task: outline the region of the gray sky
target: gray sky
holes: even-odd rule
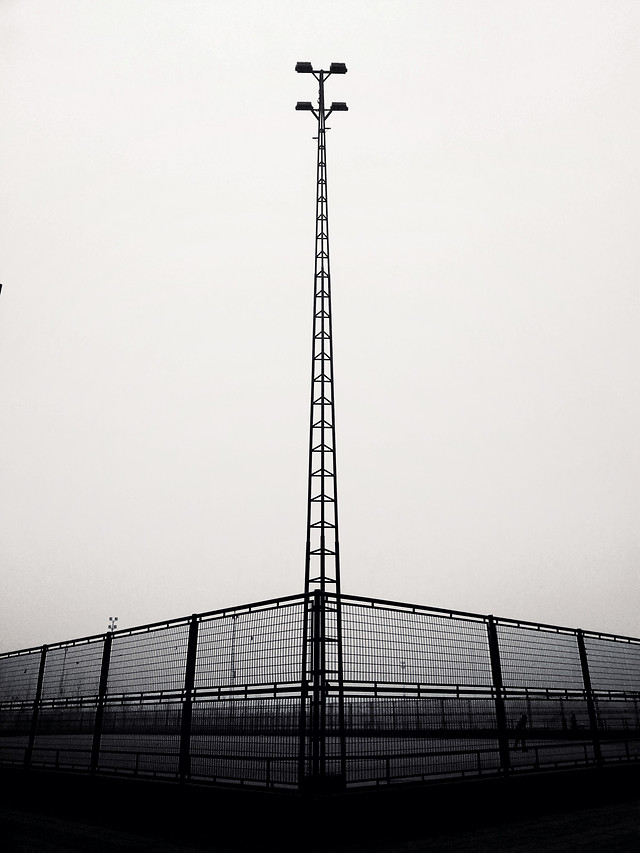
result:
[[[294,74],[295,61],[347,62],[349,74],[329,80],[327,98],[347,101],[351,112],[332,116],[328,142],[343,590],[353,593],[640,636],[640,403],[638,398],[640,297],[640,5],[636,2],[517,2],[238,0],[5,0],[0,7],[1,186],[0,421],[0,647],[6,650],[105,631],[112,614],[122,627],[298,592],[303,588],[315,181],[314,121],[293,106],[316,97],[312,78]]]

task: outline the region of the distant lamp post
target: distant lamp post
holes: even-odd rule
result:
[[[235,685],[236,673],[236,650],[237,618],[237,613],[232,616],[232,628],[231,651],[231,660],[230,664],[232,681]]]
[[[109,622],[108,631],[112,633],[116,631],[117,627],[118,618],[116,615],[115,617],[111,616],[109,618]]]

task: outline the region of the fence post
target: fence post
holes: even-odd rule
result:
[[[191,758],[190,751],[193,693],[194,688],[198,637],[199,618],[197,614],[193,614],[190,619],[185,669],[184,696],[181,719],[179,764],[178,773],[180,781],[185,782],[190,778],[191,770]]]
[[[33,749],[37,732],[38,719],[40,708],[47,651],[47,645],[43,645],[41,652],[40,663],[35,696],[33,706],[33,711],[28,742],[24,758],[24,767],[27,768],[31,765]]]
[[[92,746],[90,765],[90,772],[95,773],[98,768],[103,719],[109,669],[110,658],[113,636],[112,632],[105,633],[100,677]]]
[[[326,678],[326,638],[325,634],[326,622],[326,593],[320,590],[305,594],[306,602],[302,663],[303,663],[300,717],[299,724],[300,745],[299,758],[299,783],[308,788],[319,789],[326,783],[326,695],[327,691]],[[304,773],[307,767],[306,747],[309,738],[309,774]]]
[[[499,645],[495,621],[493,615],[488,615],[487,620],[487,626],[490,658],[495,700],[496,721],[501,770],[506,776],[511,768],[507,725]]]
[[[304,595],[303,602],[303,629],[301,655],[300,688],[300,704],[298,726],[299,749],[298,754],[298,788],[302,789],[306,783],[307,752],[308,716],[308,704],[310,683],[309,668],[310,623],[311,597],[307,590]]]
[[[313,594],[313,611],[312,670],[313,675],[311,721],[311,740],[312,774],[316,785],[322,784],[325,780],[325,742],[326,722],[325,647],[324,637],[325,631],[325,598],[323,592],[316,590]]]
[[[340,761],[339,784],[342,789],[346,788],[347,772],[347,751],[344,676],[344,640],[342,626],[342,595],[339,589],[335,593],[335,628],[336,654],[335,663],[337,667],[336,678],[337,682],[338,700],[337,729]],[[333,597],[329,597],[330,604]]]
[[[576,634],[583,679],[590,726],[590,732],[593,745],[595,761],[599,764],[603,761],[598,730],[598,726],[597,717],[591,682],[585,643],[582,629],[577,629]]]

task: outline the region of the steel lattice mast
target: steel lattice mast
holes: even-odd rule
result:
[[[344,733],[342,639],[340,593],[340,565],[335,422],[334,376],[326,155],[326,120],[333,111],[347,111],[345,102],[334,102],[327,108],[325,104],[324,83],[331,74],[344,74],[347,70],[343,63],[331,63],[329,70],[314,70],[311,63],[297,63],[296,72],[313,74],[319,85],[317,108],[309,102],[298,102],[295,109],[313,112],[318,124],[315,254],[308,483],[307,526],[305,565],[305,596],[306,602],[303,638],[300,769],[301,777],[309,776],[321,783],[329,776],[344,777]],[[329,726],[328,707],[336,708],[337,715],[332,712]]]

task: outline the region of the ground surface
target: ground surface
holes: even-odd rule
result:
[[[320,852],[333,851],[383,853],[465,853],[502,850],[520,853],[549,853],[559,851],[630,853],[640,850],[640,800],[628,802],[511,822],[501,826],[486,826],[437,834],[431,838],[356,842],[343,847],[329,841],[314,848]],[[230,853],[238,848],[214,841],[185,846],[176,840],[165,840],[93,825],[25,812],[1,809],[0,814],[4,850],[8,853],[61,853],[130,851],[137,853],[202,853],[203,848],[218,853]],[[255,850],[266,849],[257,844]]]
[[[27,787],[18,777],[13,785],[5,783],[0,813],[0,847],[7,853],[142,853],[229,853],[251,851],[330,853],[467,853],[505,851],[517,853],[546,853],[565,851],[584,853],[633,853],[640,850],[640,773],[618,777],[550,776],[530,780],[519,786],[477,785],[349,798],[310,800],[218,795],[214,790],[182,795],[167,786],[152,788],[140,799],[140,784],[93,786],[95,780],[77,780],[73,783],[54,779]]]

